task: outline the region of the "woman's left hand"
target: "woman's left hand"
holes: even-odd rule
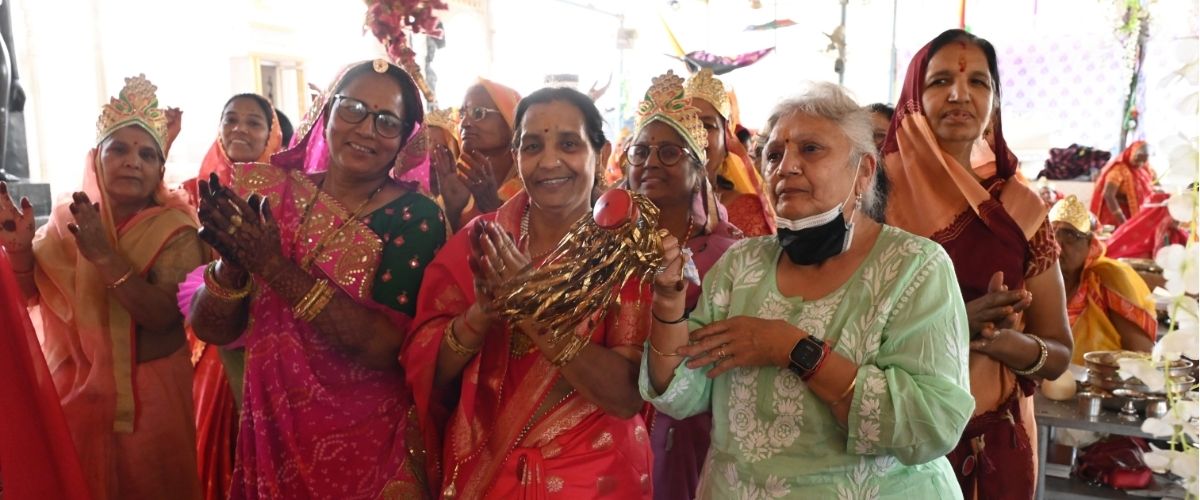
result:
[[[75,237],[77,246],[81,254],[90,262],[98,264],[114,257],[114,250],[105,232],[99,213],[99,204],[91,202],[86,193],[77,192],[72,195],[73,201],[68,207],[75,221],[67,225],[68,229]]]
[[[508,282],[519,277],[531,267],[531,261],[517,247],[511,236],[497,224],[493,222],[485,222],[483,237],[481,243],[484,258],[483,265],[486,270],[485,275],[492,286],[496,289]]]
[[[737,316],[712,323],[691,333],[692,343],[679,349],[678,353],[691,359],[687,363],[688,368],[696,369],[711,364],[714,368],[706,375],[710,378],[714,378],[735,367],[758,367],[767,366],[786,367],[789,361],[788,357],[794,345],[808,334],[782,320],[769,320],[745,316]]]

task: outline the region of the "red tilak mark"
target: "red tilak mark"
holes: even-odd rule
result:
[[[960,73],[964,73],[966,68],[966,61],[964,56],[960,56],[958,63]]]

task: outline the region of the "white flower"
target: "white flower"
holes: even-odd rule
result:
[[[1195,325],[1190,325],[1186,329],[1181,326],[1179,329],[1167,333],[1158,343],[1154,349],[1161,352],[1161,358],[1170,361],[1178,360],[1181,354],[1191,359],[1200,359],[1200,332]]]
[[[1123,379],[1137,378],[1153,392],[1161,392],[1165,385],[1165,379],[1161,370],[1155,367],[1153,363],[1149,360],[1144,358],[1122,358],[1117,360],[1120,367],[1118,372]]]
[[[1172,244],[1159,250],[1155,257],[1155,261],[1163,270],[1163,276],[1166,280],[1166,290],[1173,296],[1178,296],[1186,293],[1195,295],[1200,292],[1200,276],[1197,272],[1197,261],[1195,244],[1189,244],[1186,248],[1179,244]]]
[[[1175,426],[1171,424],[1165,419],[1156,418],[1150,417],[1152,418],[1146,418],[1141,427],[1141,430],[1146,433],[1157,437],[1170,436],[1175,432]]]
[[[1187,223],[1193,219],[1196,211],[1197,198],[1195,193],[1191,191],[1184,191],[1184,192],[1173,194],[1167,202],[1167,207],[1170,214],[1176,221]],[[1192,150],[1188,156],[1194,156],[1194,150]]]

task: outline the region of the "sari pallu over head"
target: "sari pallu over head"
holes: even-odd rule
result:
[[[504,327],[487,333],[481,352],[468,363],[461,376],[461,386],[451,394],[437,393],[433,383],[438,353],[451,321],[475,303],[473,276],[467,262],[470,251],[469,231],[461,231],[451,239],[428,268],[419,298],[416,330],[402,357],[430,451],[441,450],[440,462],[430,455],[428,473],[432,484],[442,483],[442,492],[453,491],[455,499],[482,498],[519,491],[540,499],[548,492],[577,492],[580,484],[595,487],[587,495],[609,494],[613,498],[638,498],[649,489],[650,455],[647,433],[640,417],[623,420],[606,414],[575,391],[558,403],[544,416],[534,421],[535,413],[561,375],[537,350],[519,355],[512,353],[514,332]],[[629,282],[620,291],[620,305],[595,318],[597,326],[590,334],[593,342],[607,347],[624,346],[640,349],[648,327],[648,289]],[[530,199],[523,191],[504,204],[497,212],[478,217],[496,222],[519,242],[522,236],[521,220]]]
[[[891,184],[886,215],[887,223],[940,243],[951,257],[965,303],[987,294],[990,277],[997,271],[1003,272],[1005,285],[1012,290],[1023,289],[1027,271],[1036,257],[1031,241],[1043,230],[1048,209],[1029,185],[1014,179],[1019,165],[1006,143],[999,106],[992,113],[994,172],[981,182],[940,146],[922,107],[925,73],[938,45],[972,37],[963,30],[948,30],[921,49],[910,62],[897,108],[882,150],[884,168]],[[1032,401],[1033,381],[1016,377],[1008,367],[985,355],[972,352],[969,361],[976,411],[957,448],[948,455],[966,497],[994,498],[1007,493],[1012,498],[1029,498],[1034,492],[1034,435]]]
[[[1149,289],[1139,275],[1128,265],[1107,257],[1105,244],[1092,237],[1078,289],[1074,296],[1068,297],[1067,308],[1075,343],[1071,363],[1085,365],[1084,354],[1094,351],[1122,349],[1121,337],[1108,315],[1113,313],[1138,326],[1153,343],[1157,334],[1157,319],[1154,302]]]
[[[1155,174],[1148,162],[1139,167],[1133,167],[1132,162],[1133,156],[1146,146],[1146,142],[1138,140],[1129,146],[1114,160],[1102,169],[1094,184],[1090,207],[1091,212],[1099,218],[1101,224],[1116,225],[1116,218],[1110,211],[1103,194],[1108,184],[1116,184],[1120,195],[1124,197],[1122,209],[1126,212],[1127,218],[1132,218],[1139,213],[1142,204],[1153,192]]]
[[[33,243],[37,265],[35,277],[41,307],[44,335],[43,349],[87,479],[94,494],[106,495],[112,488],[115,460],[114,433],[130,434],[138,429],[140,403],[135,400],[136,354],[136,326],[128,312],[109,291],[98,269],[79,252],[75,238],[67,226],[75,221],[66,202],[55,207],[46,226],[40,229]],[[101,223],[112,247],[129,261],[138,275],[145,277],[166,245],[184,231],[196,231],[198,223],[182,192],[169,192],[160,179],[152,195],[153,203],[120,224],[113,217],[112,204],[102,184],[104,166],[99,156],[101,144],[120,128],[138,127],[149,133],[162,153],[166,143],[166,121],[157,105],[156,88],[142,76],[127,79],[120,96],[106,106],[99,123],[96,146],[85,156],[82,191],[94,202],[98,202]]]
[[[250,325],[242,337],[246,347],[245,404],[239,435],[231,498],[419,498],[427,496],[420,464],[414,464],[407,444],[423,443],[409,417],[411,403],[402,372],[373,371],[361,366],[305,322],[294,318],[292,304],[259,279],[250,306]],[[330,117],[333,92],[344,80],[372,70],[395,78],[403,89],[404,121],[412,125],[390,175],[415,190],[428,186],[427,157],[417,141],[423,116],[421,99],[411,78],[397,66],[378,60],[348,66],[316,102],[297,133],[300,139],[293,148],[274,155],[271,164],[235,164],[233,190],[243,198],[254,192],[268,198],[279,226],[284,256],[297,264],[311,258],[310,274],[329,280],[350,298],[386,316],[397,330],[407,331],[412,318],[374,301],[372,291],[385,243],[378,234],[310,180],[307,174],[326,172],[330,159],[324,130]]]
[[[230,159],[222,144],[220,129],[217,135],[202,161],[198,176],[183,183],[183,188],[188,194],[192,203],[198,206],[198,180],[208,180],[210,174],[216,173],[222,185],[229,185],[234,162]],[[254,161],[257,163],[265,163],[284,146],[282,142],[282,131],[279,118],[274,109],[269,104],[265,107],[271,111],[267,117],[271,122],[267,143],[259,157]],[[232,99],[248,98],[267,103],[266,99],[255,94],[240,94]]]

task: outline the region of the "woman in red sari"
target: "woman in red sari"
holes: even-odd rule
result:
[[[419,135],[424,106],[414,82],[401,68],[382,60],[355,63],[338,76],[331,88],[316,101],[294,147],[272,157],[272,163],[235,164],[231,190],[212,178],[200,182],[202,235],[222,257],[201,271],[203,285],[193,290],[188,318],[198,337],[221,346],[240,339],[246,346],[245,394],[230,498],[426,498],[420,436],[411,415],[411,401],[397,357],[409,330],[424,269],[446,237],[441,211],[409,178],[426,179],[427,172],[410,168],[408,145]]]
[[[1152,259],[1160,248],[1173,244],[1186,244],[1187,234],[1170,215],[1166,205],[1170,195],[1166,193],[1152,193],[1143,204],[1137,214],[1131,217],[1113,232],[1107,242],[1106,256],[1113,259],[1123,258]]]
[[[966,498],[1031,498],[1035,487],[1036,451],[1031,392],[1039,379],[1058,377],[1068,367],[1073,341],[1067,321],[1064,288],[1058,264],[1058,248],[1046,218],[1047,208],[1029,186],[1015,179],[1017,164],[1004,139],[999,104],[999,78],[994,48],[987,41],[960,30],[949,30],[938,36],[913,57],[883,151],[887,173],[892,183],[886,216],[889,223],[940,243],[951,257],[967,309],[972,338],[969,366],[976,410],[956,449],[948,455]],[[986,169],[972,169],[971,152],[991,120],[995,161]]]
[[[197,462],[205,500],[225,499],[230,483],[234,462],[234,450],[237,432],[238,410],[241,406],[245,356],[243,348],[220,347],[201,341],[189,330],[188,341],[194,366],[193,393],[196,415],[197,441]],[[202,162],[199,175],[183,184],[193,205],[199,205],[198,181],[215,174],[222,183],[229,184],[235,163],[268,162],[271,155],[279,151],[282,143],[282,129],[274,109],[264,97],[247,93],[232,96],[223,107],[217,136]]]
[[[1138,214],[1143,203],[1154,191],[1155,173],[1147,162],[1148,157],[1147,144],[1143,141],[1136,141],[1125,149],[1118,158],[1102,169],[1095,182],[1090,209],[1098,217],[1100,224],[1119,227]]]
[[[713,76],[711,69],[703,69],[686,81],[685,94],[691,105],[697,108],[706,133],[706,170],[708,183],[712,185],[727,213],[729,221],[748,237],[767,235],[775,232],[774,214],[763,189],[763,180],[735,133],[737,123],[734,105],[722,82]]]
[[[547,343],[547,338],[522,327],[511,328],[493,315],[491,291],[529,265],[539,266],[579,218],[589,216],[610,147],[602,132],[602,118],[589,97],[570,88],[542,89],[523,99],[516,112],[515,145],[519,175],[527,189],[509,200],[497,212],[479,217],[469,230],[457,233],[429,267],[420,295],[417,333],[402,357],[426,433],[440,433],[444,439],[440,463],[431,460],[431,482],[442,481],[442,498],[650,498],[650,454],[647,431],[638,412],[644,406],[636,388],[637,370],[648,325],[647,288],[631,282],[623,287],[619,304],[576,329],[591,340],[576,351]]]

